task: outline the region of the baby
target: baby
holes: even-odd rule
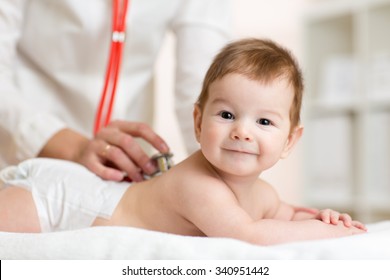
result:
[[[347,236],[365,232],[366,228],[362,223],[352,220],[350,216],[330,209],[322,210],[294,207],[280,200],[275,190],[267,183],[259,178],[261,172],[273,166],[279,159],[286,158],[302,135],[303,129],[300,123],[300,113],[303,85],[300,69],[288,51],[271,41],[255,39],[244,39],[229,44],[216,56],[206,75],[201,93],[195,105],[193,114],[196,137],[202,148],[163,174],[146,181],[132,184],[103,181],[83,167],[73,163],[58,160],[42,159],[33,159],[2,171],[1,178],[5,187],[0,193],[0,231],[33,232],[64,230],[93,226],[126,226],[191,236],[230,237],[257,244],[267,245],[294,241]]]

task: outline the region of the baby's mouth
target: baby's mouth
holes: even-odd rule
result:
[[[253,155],[257,155],[255,156],[259,155],[259,153],[255,151],[253,151],[249,149],[242,148],[236,147],[223,147],[223,150],[230,152],[244,154]]]

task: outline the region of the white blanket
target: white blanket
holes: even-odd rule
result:
[[[257,246],[233,239],[221,238],[187,237],[133,228],[117,227],[98,227],[79,230],[38,234],[10,233],[0,232],[0,259],[134,259],[142,260],[149,259],[211,259],[215,260],[222,259],[282,259],[286,260],[301,259],[305,260],[312,259],[366,259],[390,259],[390,220],[368,225],[369,232],[365,234],[342,238],[300,242],[269,246]]]

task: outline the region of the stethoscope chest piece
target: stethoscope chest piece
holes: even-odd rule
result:
[[[157,171],[154,173],[150,175],[150,177],[154,177],[160,175],[165,172],[169,170],[174,164],[172,159],[173,155],[172,153],[159,153],[152,156],[152,160],[156,163],[157,167]]]

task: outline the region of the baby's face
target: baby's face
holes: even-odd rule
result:
[[[290,114],[290,109],[293,99],[293,87],[284,79],[277,79],[267,84],[252,80],[240,74],[230,74],[212,83],[209,89],[209,96],[202,113],[195,114],[195,121],[197,138],[201,145],[202,151],[207,160],[222,172],[238,175],[258,175],[275,164],[281,158],[287,156],[289,148]]]

